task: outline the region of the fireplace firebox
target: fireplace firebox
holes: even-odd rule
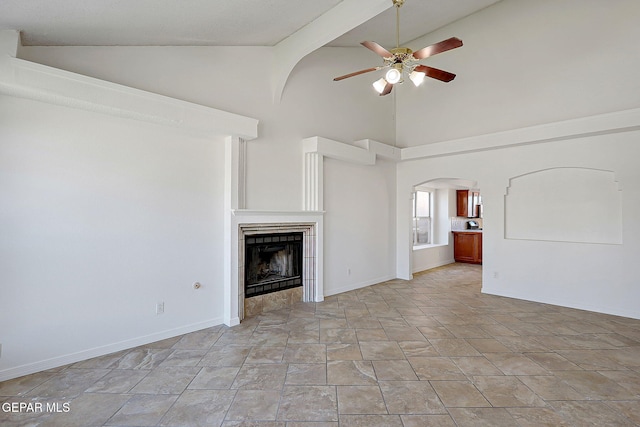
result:
[[[302,286],[303,233],[299,232],[292,233],[281,233],[249,235],[245,236],[245,298]]]

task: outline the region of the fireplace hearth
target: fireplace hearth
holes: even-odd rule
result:
[[[303,286],[303,232],[294,232],[292,233],[280,233],[251,235],[245,236],[245,298],[251,297]]]

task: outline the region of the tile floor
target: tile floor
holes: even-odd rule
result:
[[[324,303],[307,303],[247,320],[235,328],[216,327],[56,369],[0,383],[0,403],[39,403],[59,412],[35,412],[15,414],[0,409],[0,426],[250,426],[254,427],[499,426],[640,426],[640,320],[629,319],[480,294],[481,266],[455,264],[422,273],[409,282],[397,280],[330,297]]]

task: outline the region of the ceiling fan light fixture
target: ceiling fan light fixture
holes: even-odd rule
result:
[[[382,93],[385,88],[387,84],[387,82],[384,78],[380,78],[380,79],[374,82],[373,85],[374,89],[380,94]]]
[[[387,72],[385,77],[387,82],[392,84],[396,84],[397,83],[401,80],[402,76],[402,72],[396,68],[392,68],[387,71]]]
[[[414,71],[410,73],[409,77],[416,87],[420,86],[423,82],[426,76],[425,72],[420,72]]]
[[[377,43],[372,41],[362,41],[362,45],[384,59],[384,65],[365,69],[334,78],[334,82],[382,69],[387,69],[385,77],[373,82],[374,89],[382,96],[390,94],[395,85],[404,82],[403,78],[408,77],[416,87],[420,86],[426,77],[432,78],[446,83],[451,81],[457,76],[452,73],[418,63],[419,61],[430,57],[463,46],[462,40],[453,37],[425,47],[416,51],[399,45],[400,39],[400,8],[406,0],[391,0],[396,9],[396,47],[388,50]]]

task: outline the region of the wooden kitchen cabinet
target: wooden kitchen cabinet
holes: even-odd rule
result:
[[[456,262],[482,264],[482,232],[471,232],[458,231],[453,232],[454,238],[454,258]]]
[[[457,198],[457,217],[467,217],[472,218],[479,217],[480,193],[476,191],[468,190],[457,190],[456,194]]]

